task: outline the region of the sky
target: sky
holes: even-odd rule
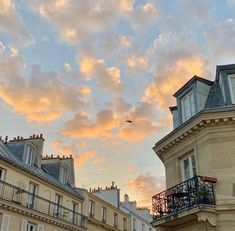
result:
[[[139,206],[151,206],[151,197],[165,189],[164,177],[165,173],[163,165],[152,149],[155,143],[172,130],[172,118],[168,107],[175,105],[174,93],[193,76],[197,75],[209,79],[214,79],[216,65],[234,63],[235,45],[235,0],[81,0],[0,0],[0,127],[1,135],[11,138],[18,136],[28,137],[33,134],[43,134],[45,139],[44,148],[44,155],[73,155],[75,164],[76,186],[88,189],[109,186],[113,180],[121,190],[121,195],[128,193],[131,200],[136,200]],[[127,119],[134,122],[126,123]]]

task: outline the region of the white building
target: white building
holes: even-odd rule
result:
[[[126,193],[124,196],[124,201],[122,202],[120,202],[120,209],[125,212],[130,214],[131,218],[131,230],[134,231],[150,231],[157,230],[149,223],[152,221],[152,217],[150,214],[150,210],[147,208],[138,208],[137,205],[136,201],[129,201],[129,197]]]
[[[138,208],[137,205],[136,201],[129,201],[129,198],[127,194],[125,194],[123,203],[120,200],[120,189],[116,188],[118,187],[114,185],[113,181],[111,187],[107,187],[103,189],[99,187],[96,189],[90,190],[91,193],[111,204],[124,212],[131,215],[131,231],[152,231],[157,230],[149,223],[152,221],[152,217],[150,214],[150,210],[146,208]]]

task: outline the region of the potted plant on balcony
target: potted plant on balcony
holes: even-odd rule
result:
[[[209,189],[205,186],[203,184],[203,186],[199,188],[198,193],[198,202],[201,204],[208,204],[210,199],[210,193]]]

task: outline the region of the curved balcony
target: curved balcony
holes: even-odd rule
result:
[[[211,206],[215,205],[214,187],[214,183],[216,183],[216,178],[201,176],[195,176],[183,182],[160,193],[152,197],[153,221],[153,223],[161,220],[172,216],[187,210],[204,205]]]

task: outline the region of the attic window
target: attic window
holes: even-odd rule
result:
[[[230,74],[228,75],[229,79],[229,83],[231,98],[232,104],[235,104],[235,74]]]
[[[34,161],[34,148],[31,146],[27,145],[26,147],[26,151],[24,155],[24,163],[26,163],[28,165],[32,166]]]
[[[67,182],[67,168],[63,166],[61,166],[60,177],[60,181],[62,184],[66,184]]]
[[[182,97],[181,101],[182,113],[182,122],[185,122],[186,121],[194,115],[195,115],[195,108],[194,95],[192,91],[191,91],[188,93],[183,97]]]

